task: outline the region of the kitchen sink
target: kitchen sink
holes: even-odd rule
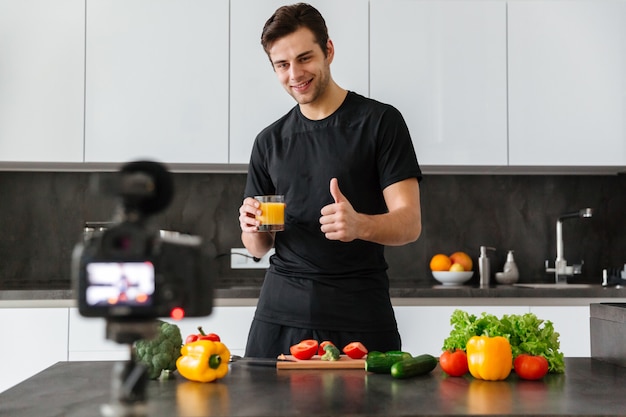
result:
[[[580,283],[576,284],[572,283],[517,283],[513,286],[526,288],[545,289],[572,289],[589,288],[593,288],[598,286],[598,284],[588,284]]]

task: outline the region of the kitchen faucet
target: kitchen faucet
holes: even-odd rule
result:
[[[546,272],[555,274],[555,283],[557,284],[566,282],[566,277],[581,273],[583,261],[578,265],[568,266],[563,254],[564,254],[562,230],[562,224],[564,220],[574,218],[591,218],[594,210],[590,208],[585,208],[578,211],[569,213],[562,214],[557,220],[556,225],[556,237],[557,253],[554,268],[549,268],[549,260],[545,261]]]

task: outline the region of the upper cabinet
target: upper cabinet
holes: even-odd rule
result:
[[[468,168],[473,172],[528,172],[551,166],[553,172],[581,172],[587,167],[616,173],[626,168],[626,0],[319,0],[315,4],[326,20],[336,53],[330,71],[340,86],[397,107],[406,118],[420,163],[426,171],[461,172]],[[297,105],[280,84],[260,43],[262,27],[284,0],[0,0],[0,163],[38,162],[47,163],[119,163],[142,158],[191,167],[230,164],[248,164],[253,142],[260,131]]]
[[[172,163],[228,163],[228,97],[229,71],[228,65],[229,0],[198,1],[194,0],[87,0],[85,132],[85,162],[118,162],[141,158],[154,159]]]
[[[546,1],[510,1],[508,5],[509,79],[509,140],[511,165],[550,166],[626,166],[626,2],[599,0],[573,1]]]
[[[0,1],[0,160],[16,162],[83,162],[83,134],[85,5],[84,0],[21,0],[17,1]]]
[[[506,4],[498,1],[451,1],[371,0],[371,55],[370,60],[371,82],[371,97],[397,107],[405,117],[414,142],[418,159],[421,165],[503,166],[507,164]]]
[[[253,143],[258,133],[290,110],[296,103],[281,86],[274,73],[268,57],[262,47],[260,41],[264,24],[277,8],[288,3],[277,0],[231,0],[231,27],[230,84],[230,163],[248,163]],[[325,18],[331,39],[335,47],[335,58],[331,66],[331,72],[335,80],[342,87],[368,96],[368,0],[321,0],[316,2],[315,6]]]

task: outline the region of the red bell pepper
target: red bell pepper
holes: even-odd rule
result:
[[[220,342],[221,340],[218,334],[212,333],[206,334],[203,330],[202,326],[198,326],[197,328],[199,332],[198,334],[192,334],[187,337],[185,341],[185,344],[194,342],[198,340],[208,340],[216,342]]]

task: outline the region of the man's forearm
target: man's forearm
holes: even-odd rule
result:
[[[257,233],[242,232],[241,237],[242,242],[250,254],[258,258],[262,258],[273,247],[274,241],[274,232],[255,232]]]
[[[377,215],[363,215],[362,220],[363,222],[361,227],[362,233],[360,239],[388,246],[399,246],[416,241],[419,237],[422,230],[420,210],[413,207],[404,207],[393,212]]]

